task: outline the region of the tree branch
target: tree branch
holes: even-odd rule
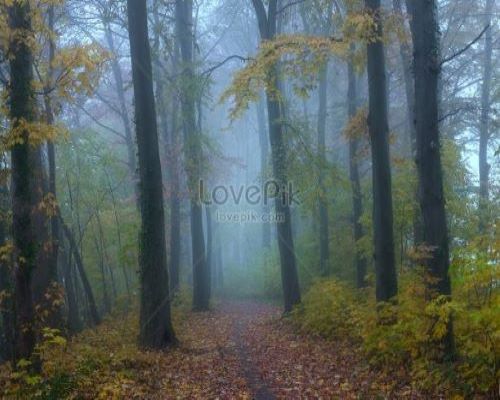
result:
[[[444,65],[445,64],[464,53],[471,47],[480,40],[480,39],[484,34],[490,27],[490,24],[489,24],[485,26],[485,27],[476,38],[469,43],[463,48],[457,52],[446,58],[440,62],[440,66]]]
[[[200,75],[204,76],[205,75],[210,75],[217,69],[221,67],[228,62],[234,59],[241,60],[239,61],[245,62],[249,61],[253,58],[244,57],[239,55],[232,55],[227,57],[227,58],[208,69],[202,72]]]
[[[277,15],[281,13],[286,10],[286,9],[295,5],[297,5],[306,1],[307,0],[296,0],[284,5],[285,6],[280,7],[276,12]]]
[[[126,140],[125,136],[120,132],[102,123],[89,112],[82,106],[77,105],[77,107],[81,110],[99,126],[102,128],[107,130],[113,133],[124,140]]]

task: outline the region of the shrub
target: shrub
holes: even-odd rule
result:
[[[338,340],[359,340],[362,344],[361,348],[374,368],[390,373],[403,370],[415,388],[424,393],[434,393],[438,392],[463,396],[494,395],[500,376],[498,366],[500,362],[500,332],[499,328],[500,298],[498,287],[500,280],[498,264],[491,261],[497,256],[487,251],[479,251],[472,245],[463,249],[463,256],[456,256],[452,267],[454,278],[453,301],[444,296],[438,296],[429,302],[425,274],[419,269],[403,272],[400,278],[400,290],[396,303],[375,305],[371,291],[359,291],[343,283],[333,280],[320,281],[313,285],[303,299],[303,304],[293,312],[293,322],[303,331]],[[440,344],[446,332],[449,321],[453,321],[456,355],[453,361],[445,362]]]
[[[360,331],[359,329],[362,324],[362,312],[361,302],[354,289],[343,283],[336,280],[322,280],[312,285],[309,291],[304,296],[302,305],[294,310],[293,315],[293,319],[301,330],[313,333],[326,338],[360,338]]]

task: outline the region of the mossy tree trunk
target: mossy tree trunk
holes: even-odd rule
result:
[[[139,344],[146,348],[161,349],[173,344],[176,340],[171,322],[170,301],[167,262],[163,199],[163,185],[159,152],[158,135],[152,73],[151,53],[148,32],[148,20],[146,0],[127,0],[127,7],[134,93],[136,135],[138,148],[141,225],[139,241],[140,291],[140,327]]]
[[[397,278],[395,264],[395,257],[393,227],[392,185],[390,159],[389,142],[388,109],[386,74],[384,47],[382,40],[383,29],[382,24],[380,0],[365,0],[366,9],[373,16],[376,26],[373,33],[376,37],[367,45],[367,61],[369,96],[369,112],[368,121],[372,161],[373,220],[374,254],[376,281],[376,301],[387,302],[397,295]]]

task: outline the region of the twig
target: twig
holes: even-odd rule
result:
[[[457,52],[446,58],[440,62],[440,66],[441,66],[459,56],[464,53],[471,47],[480,40],[480,39],[484,34],[490,27],[490,24],[489,24],[485,26],[485,27],[475,39],[469,43],[463,48]]]
[[[249,58],[237,55],[231,55],[222,61],[218,63],[212,67],[202,72],[200,75],[210,75],[217,69],[221,67],[228,62],[234,59],[237,59],[243,62],[246,62],[252,59],[250,58]]]
[[[294,1],[283,6],[278,10],[277,10],[276,14],[279,14],[286,10],[286,9],[295,5],[297,5],[307,0],[296,0],[298,1]]]

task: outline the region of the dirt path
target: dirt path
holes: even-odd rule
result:
[[[250,397],[254,399],[333,399],[418,398],[411,390],[393,378],[394,383],[373,374],[357,349],[351,344],[327,341],[298,334],[288,321],[282,319],[280,309],[264,304],[244,302],[231,302],[221,305],[216,311],[219,315],[223,315],[231,321],[233,333],[231,337],[238,355],[240,373],[245,380]]]
[[[180,346],[163,352],[139,353],[133,361],[123,362],[123,374],[127,376],[127,382],[121,385],[122,398],[133,399],[254,399],[258,400],[281,399],[414,399],[419,398],[395,376],[376,375],[371,371],[355,345],[337,342],[329,342],[316,337],[298,334],[289,321],[282,319],[280,308],[258,303],[246,302],[226,302],[205,313],[191,313],[187,310],[179,311],[175,321],[175,325]],[[129,340],[135,340],[133,329]]]
[[[273,400],[275,397],[262,378],[261,372],[254,363],[252,351],[247,342],[244,340],[245,334],[249,329],[255,315],[251,313],[247,313],[248,309],[246,308],[241,308],[241,312],[236,316],[238,317],[235,322],[233,332],[233,339],[239,358],[241,371],[246,382],[250,393],[253,399],[258,400]]]

